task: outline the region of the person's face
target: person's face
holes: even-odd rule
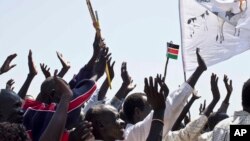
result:
[[[23,113],[24,113],[21,107],[22,103],[20,97],[16,95],[12,94],[8,94],[10,95],[6,95],[5,101],[1,102],[1,104],[0,121],[2,122],[4,121],[12,123],[22,123],[23,121]]]
[[[110,106],[108,110],[105,113],[102,118],[103,118],[103,123],[102,121],[103,126],[103,130],[105,135],[106,136],[111,139],[113,140],[120,139],[118,140],[123,140],[124,138],[124,134],[125,122],[120,118],[119,114],[115,108]]]

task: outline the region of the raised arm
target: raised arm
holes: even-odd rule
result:
[[[7,57],[0,69],[0,75],[7,72],[11,69],[16,66],[16,64],[10,65],[11,61],[17,56],[16,52],[15,54],[12,54]]]
[[[87,79],[91,79],[89,78],[93,77],[93,73],[94,67],[99,56],[100,56],[101,46],[103,47],[104,46],[105,48],[105,44],[104,44],[102,39],[96,34],[95,39],[93,45],[93,54],[91,58],[86,65],[83,65],[85,66],[81,68],[77,75],[74,75],[73,79],[69,82],[71,88],[74,88],[78,83],[79,82],[82,80]]]
[[[165,137],[165,141],[173,140],[184,141],[190,141],[197,140],[197,138],[201,133],[202,130],[206,124],[208,120],[208,117],[212,111],[216,104],[219,100],[220,96],[218,92],[215,92],[217,88],[218,77],[214,74],[212,74],[211,79],[211,83],[213,99],[206,109],[205,108],[204,113],[201,114],[199,118],[192,121],[185,126],[186,127],[182,129],[177,131],[169,132]]]
[[[197,95],[193,93],[192,97],[188,103],[186,104],[177,120],[176,121],[172,128],[172,131],[175,131],[180,129],[180,126],[182,121],[186,116],[190,108],[194,102],[196,100],[200,98],[200,96],[197,96]]]
[[[195,85],[197,82],[202,73],[207,70],[207,67],[203,59],[200,55],[199,53],[200,51],[199,47],[198,49],[197,47],[196,51],[198,66],[196,70],[195,71],[187,81],[187,82],[193,89],[195,86]]]
[[[89,79],[96,81],[98,81],[103,75],[105,71],[106,64],[108,60],[108,58],[112,55],[109,52],[109,48],[102,48],[98,57],[94,65],[92,74],[93,74],[91,78]]]
[[[123,82],[120,88],[111,101],[111,104],[115,107],[119,109],[119,107],[120,107],[123,100],[128,94],[128,93],[132,91],[136,86],[137,85],[133,84],[133,80],[132,79],[129,75],[127,70],[127,66],[126,62],[123,62],[121,68],[121,75]]]
[[[220,93],[218,87],[218,78],[216,74],[212,73],[211,78],[211,83],[210,81],[211,85],[211,92],[212,90],[213,100],[211,102],[204,111],[203,114],[208,117],[213,110],[216,105],[218,102],[220,98]]]
[[[100,90],[98,96],[98,100],[102,100],[104,99],[109,88],[109,84],[107,76],[105,80],[103,83],[100,88]],[[114,60],[111,65],[111,62],[112,58],[111,56],[108,60],[107,65],[108,65],[108,69],[110,74],[110,77],[111,83],[114,77],[114,66],[115,62]]]
[[[199,53],[199,52],[198,48],[196,52],[197,56],[198,66],[196,70],[188,80],[188,81],[182,84],[179,88],[168,95],[166,102],[166,107],[164,115],[164,124],[165,124],[163,128],[163,136],[166,136],[169,131],[180,114],[183,109],[185,105],[185,103],[188,98],[193,91],[193,88],[201,75],[207,68],[205,63]],[[137,140],[144,139],[146,140],[148,134],[150,129],[149,126],[150,125],[153,114],[151,112],[144,120],[136,124],[132,130],[128,133],[127,140],[132,140],[135,136]]]
[[[104,43],[100,36],[99,37],[98,33],[96,33],[93,45],[93,54],[91,58],[87,64],[86,66],[89,68],[93,68],[93,66],[95,63],[96,59],[97,59],[100,52],[102,42],[103,43]]]
[[[32,52],[33,51],[29,50],[28,60],[29,72],[27,77],[24,83],[18,93],[19,96],[23,99],[24,99],[27,93],[29,87],[33,79],[37,74],[37,71],[34,64],[32,56]]]
[[[58,105],[56,111],[53,115],[48,125],[43,133],[40,138],[39,141],[60,141],[61,139],[61,137],[65,128],[65,126],[67,118],[67,112],[69,105],[69,103],[73,94],[71,90],[67,84],[61,79],[60,80],[57,76],[57,69],[54,74],[55,86],[55,91],[62,94],[62,96]]]
[[[227,75],[224,75],[224,79],[223,79],[227,92],[226,96],[220,107],[217,112],[220,112],[227,113],[228,105],[229,107],[229,101],[232,91],[233,91],[232,80],[229,81]]]
[[[162,139],[163,134],[164,118],[164,112],[166,107],[165,100],[165,95],[169,95],[167,94],[164,95],[164,91],[160,90],[159,92],[158,87],[159,83],[161,83],[159,79],[155,78],[154,83],[152,77],[150,77],[149,80],[146,78],[145,77],[144,84],[145,82],[144,92],[145,92],[147,96],[147,100],[152,107],[152,108],[154,111],[154,112],[151,125],[149,134],[146,140],[147,141],[161,141]]]
[[[43,63],[40,63],[40,67],[45,77],[45,79],[51,76],[50,72],[50,68],[48,67],[46,67],[48,66]]]
[[[62,66],[62,68],[58,75],[59,77],[63,78],[66,73],[67,73],[70,68],[70,63],[64,59],[62,54],[57,51],[56,54],[57,52],[57,56]]]

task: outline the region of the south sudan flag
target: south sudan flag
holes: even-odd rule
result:
[[[165,55],[169,58],[173,59],[177,59],[178,57],[179,45],[176,45],[172,43],[167,43],[167,55]]]

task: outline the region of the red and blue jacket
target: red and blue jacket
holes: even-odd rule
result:
[[[33,141],[38,141],[40,137],[48,125],[53,115],[56,110],[57,104],[55,103],[48,104],[42,103],[34,100],[26,99],[24,103],[23,108],[25,111],[24,117],[24,121],[23,123],[26,128],[27,131]],[[65,128],[65,132],[62,138],[64,139],[61,140],[67,140],[64,138],[67,138],[68,134],[67,130],[70,129],[70,126],[78,121],[80,115],[81,107],[91,96],[95,91],[97,87],[94,81],[90,80],[83,80],[77,84],[75,88],[72,89],[73,93],[73,98],[69,104],[67,120]]]

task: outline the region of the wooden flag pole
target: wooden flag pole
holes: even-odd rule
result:
[[[97,33],[100,38],[102,38],[101,36],[100,27],[98,15],[97,11],[94,12],[96,13],[94,13],[90,0],[86,0],[87,4],[91,17],[93,23]],[[111,80],[109,70],[108,65],[106,62],[105,70],[109,85],[110,89],[112,89],[111,82]]]
[[[169,57],[167,57],[166,64],[165,64],[164,77],[164,83],[165,81],[167,72],[167,68],[169,60]]]

